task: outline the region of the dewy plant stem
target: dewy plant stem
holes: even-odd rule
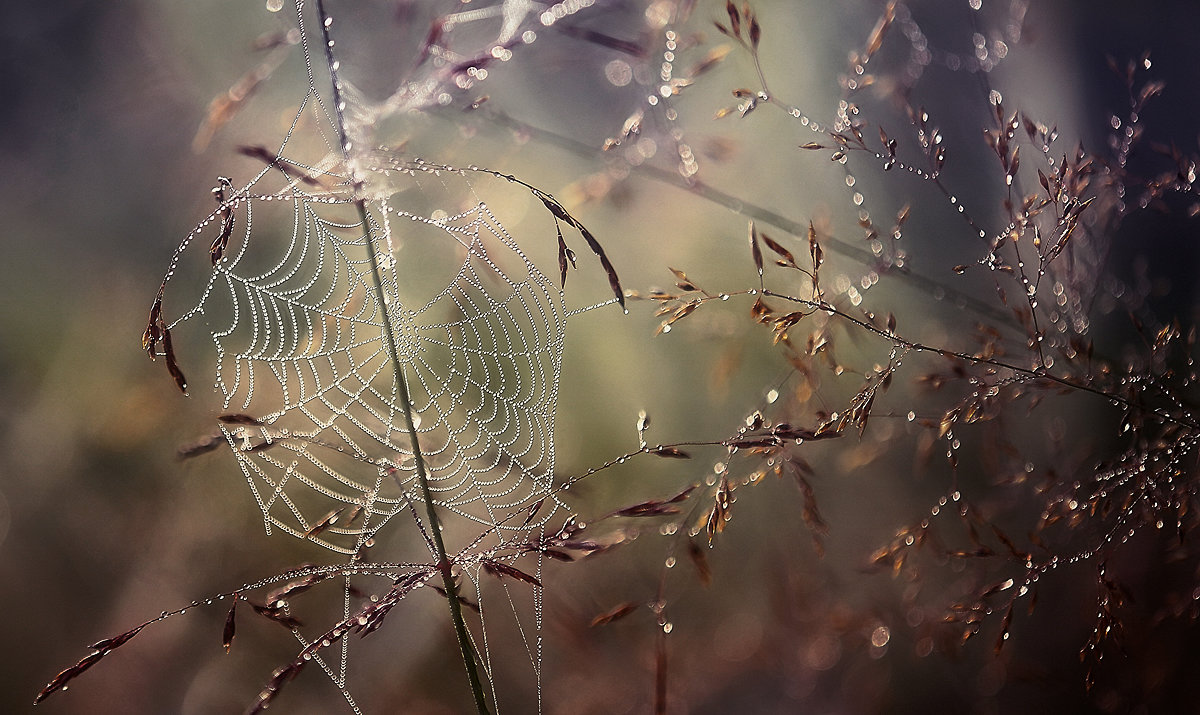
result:
[[[376,248],[372,239],[372,230],[364,199],[359,195],[360,185],[352,167],[345,125],[342,92],[333,55],[333,45],[329,32],[331,21],[324,8],[322,0],[315,0],[320,24],[326,59],[333,88],[333,100],[342,152],[356,196],[355,202],[363,228],[370,263],[373,286],[382,315],[382,324],[386,350],[391,361],[405,427],[409,431],[417,476],[426,510],[433,544],[462,658],[471,687],[477,711],[481,715],[487,715],[488,709],[476,663],[474,649],[463,617],[450,562],[441,533],[441,527],[431,494],[426,466],[414,422],[412,404],[404,371],[398,354],[383,287]]]

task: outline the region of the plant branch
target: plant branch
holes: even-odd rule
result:
[[[760,292],[764,295],[800,304],[815,310],[821,310],[852,323],[869,332],[878,335],[915,352],[930,352],[976,364],[988,365],[1008,370],[1032,379],[1050,381],[1070,389],[1093,394],[1132,409],[1148,412],[1167,422],[1194,429],[1200,429],[1200,424],[1187,416],[1172,415],[1159,408],[1141,404],[1120,395],[1086,384],[1052,374],[1044,368],[1036,369],[1027,368],[1004,361],[931,346],[903,338],[894,332],[880,328],[867,321],[845,312],[825,301],[814,301],[790,296],[767,289]]]

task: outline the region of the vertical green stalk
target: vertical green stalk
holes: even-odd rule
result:
[[[409,433],[418,481],[426,508],[428,522],[459,647],[479,715],[487,715],[488,710],[481,681],[477,670],[475,654],[463,616],[449,558],[442,538],[440,521],[437,515],[429,485],[427,470],[414,422],[412,405],[406,378],[398,353],[385,297],[376,248],[374,244],[365,201],[357,195],[361,187],[350,160],[349,146],[345,126],[342,92],[332,51],[333,44],[329,32],[330,20],[323,7],[323,0],[315,0],[320,24],[326,59],[333,87],[333,100],[342,152],[356,196],[355,202],[365,234],[373,284],[378,305],[383,315],[382,323],[385,346],[392,365],[405,426]]]

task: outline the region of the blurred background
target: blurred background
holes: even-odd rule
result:
[[[66,1],[9,7],[0,30],[6,100],[0,114],[0,217],[0,575],[0,601],[8,642],[0,672],[0,711],[28,713],[37,690],[95,643],[153,616],[328,555],[282,535],[270,537],[231,456],[220,452],[180,463],[176,448],[210,432],[221,407],[198,366],[191,397],[180,396],[162,365],[148,360],[138,338],[173,248],[211,209],[218,174],[246,182],[260,167],[235,151],[241,145],[277,146],[305,92],[302,57],[288,39],[295,11],[267,2]],[[742,489],[728,528],[707,556],[714,583],[704,587],[676,540],[658,538],[656,521],[622,532],[630,543],[592,560],[547,566],[543,693],[521,667],[499,675],[509,711],[588,712],[647,712],[652,701],[658,628],[648,608],[607,626],[589,629],[591,618],[622,603],[668,600],[670,712],[1004,712],[1181,711],[1191,706],[1183,686],[1195,667],[1193,622],[1146,620],[1125,667],[1088,696],[1077,654],[1092,626],[1094,572],[1062,570],[998,658],[991,653],[998,626],[961,649],[936,624],[965,586],[952,564],[933,569],[919,585],[866,569],[870,554],[947,493],[950,474],[938,458],[921,460],[920,432],[900,418],[912,403],[933,414],[941,403],[908,384],[923,366],[916,360],[869,432],[854,446],[839,440],[806,451],[815,494],[830,531],[820,558],[803,519],[804,498],[792,483],[772,477]],[[759,86],[751,56],[714,30],[713,21],[729,22],[722,2],[598,0],[562,4],[564,18],[541,22],[542,4],[510,21],[535,34],[475,85],[380,124],[381,139],[431,161],[483,165],[521,178],[557,196],[604,244],[628,290],[673,290],[675,267],[710,293],[733,292],[758,286],[746,236],[747,218],[802,258],[810,219],[833,244],[823,278],[843,295],[861,291],[864,309],[895,313],[902,334],[933,344],[955,340],[979,318],[923,283],[889,275],[867,262],[856,192],[884,228],[906,204],[912,207],[902,243],[910,270],[951,286],[951,266],[977,259],[978,244],[935,186],[851,160],[850,170],[798,145],[826,138],[774,106],[740,116],[731,90]],[[901,5],[938,51],[912,88],[913,104],[929,107],[952,149],[945,176],[981,223],[997,223],[996,161],[982,140],[990,93],[1060,131],[1062,152],[1079,142],[1101,153],[1129,99],[1105,63],[1153,58],[1151,73],[1168,87],[1143,118],[1152,138],[1194,151],[1200,110],[1194,46],[1200,11],[1184,3],[1039,3],[1020,13],[1009,2],[946,1]],[[768,330],[749,319],[751,300],[737,298],[699,310],[661,336],[649,300],[580,313],[568,331],[557,435],[558,472],[565,478],[636,448],[639,411],[650,413],[650,443],[725,440],[757,409],[786,421],[788,406],[810,399],[835,409],[862,381],[825,379],[816,398],[794,381]],[[42,705],[41,713],[202,713],[242,711],[297,646],[277,625],[245,618],[232,654],[220,649],[224,608],[200,608],[156,625]],[[885,8],[883,2],[797,3],[755,2],[762,26],[762,66],[774,94],[825,128],[834,120],[849,52],[862,49]],[[428,598],[406,602],[353,660],[351,688],[365,712],[460,712],[470,706],[443,606]],[[351,9],[333,1],[343,71],[368,102],[421,75],[420,49],[435,19],[490,3],[395,0]],[[1138,260],[1157,280],[1155,309],[1194,318],[1197,243],[1189,220],[1155,218],[1120,236],[1118,272]],[[585,519],[703,482],[727,456],[723,448],[697,447],[690,462],[641,458],[581,483],[571,499]],[[288,686],[275,710],[312,713],[347,709],[337,689],[313,669]],[[676,72],[722,58],[672,98],[654,105],[667,30],[676,31]],[[585,306],[607,299],[605,276],[579,244],[580,269],[568,278],[568,305]],[[914,39],[889,35],[870,68],[880,83],[903,82]],[[1176,576],[1157,567],[1153,540],[1130,547],[1131,579],[1151,595]],[[530,252],[549,275],[557,270],[545,219],[516,207],[510,228],[517,237],[543,232]],[[947,59],[972,56],[975,34],[1008,40],[1003,60],[984,79]],[[858,374],[887,359],[887,345],[843,335],[836,355]],[[455,41],[482,47],[504,32],[503,15],[457,23]],[[1107,417],[1085,401],[1065,400],[1051,416],[1083,432]],[[882,90],[863,103],[898,136],[907,120]],[[1039,466],[1063,458],[1054,441],[1034,432],[1023,456]],[[1001,511],[1019,498],[990,491],[987,474],[964,477],[983,503]],[[245,102],[229,104],[230,90],[262,67],[263,78]],[[640,111],[641,131],[602,151]],[[990,287],[959,283],[952,288],[993,303]],[[221,127],[211,123],[222,96],[232,111]],[[483,179],[476,192],[501,191]]]

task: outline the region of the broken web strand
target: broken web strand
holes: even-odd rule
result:
[[[413,411],[405,375],[397,350],[391,324],[384,307],[383,333],[394,373],[394,388],[397,392],[406,427],[411,437],[412,453],[422,494],[426,507],[428,520],[450,612],[464,665],[471,688],[477,711],[482,715],[489,712],[476,666],[474,651],[458,599],[458,591],[443,541],[439,522],[413,417]],[[325,11],[323,0],[316,0],[326,58],[330,74],[339,135],[343,154],[357,193],[358,185],[350,159],[350,146],[346,134],[341,95],[342,91],[333,54],[333,42],[328,31],[332,21]],[[366,241],[375,293],[381,307],[385,306],[385,297],[378,260],[373,242],[369,235]],[[364,229],[369,232],[370,228],[365,201],[356,197],[355,204]],[[302,14],[303,0],[297,0],[297,13]],[[307,43],[304,54],[308,57]]]

